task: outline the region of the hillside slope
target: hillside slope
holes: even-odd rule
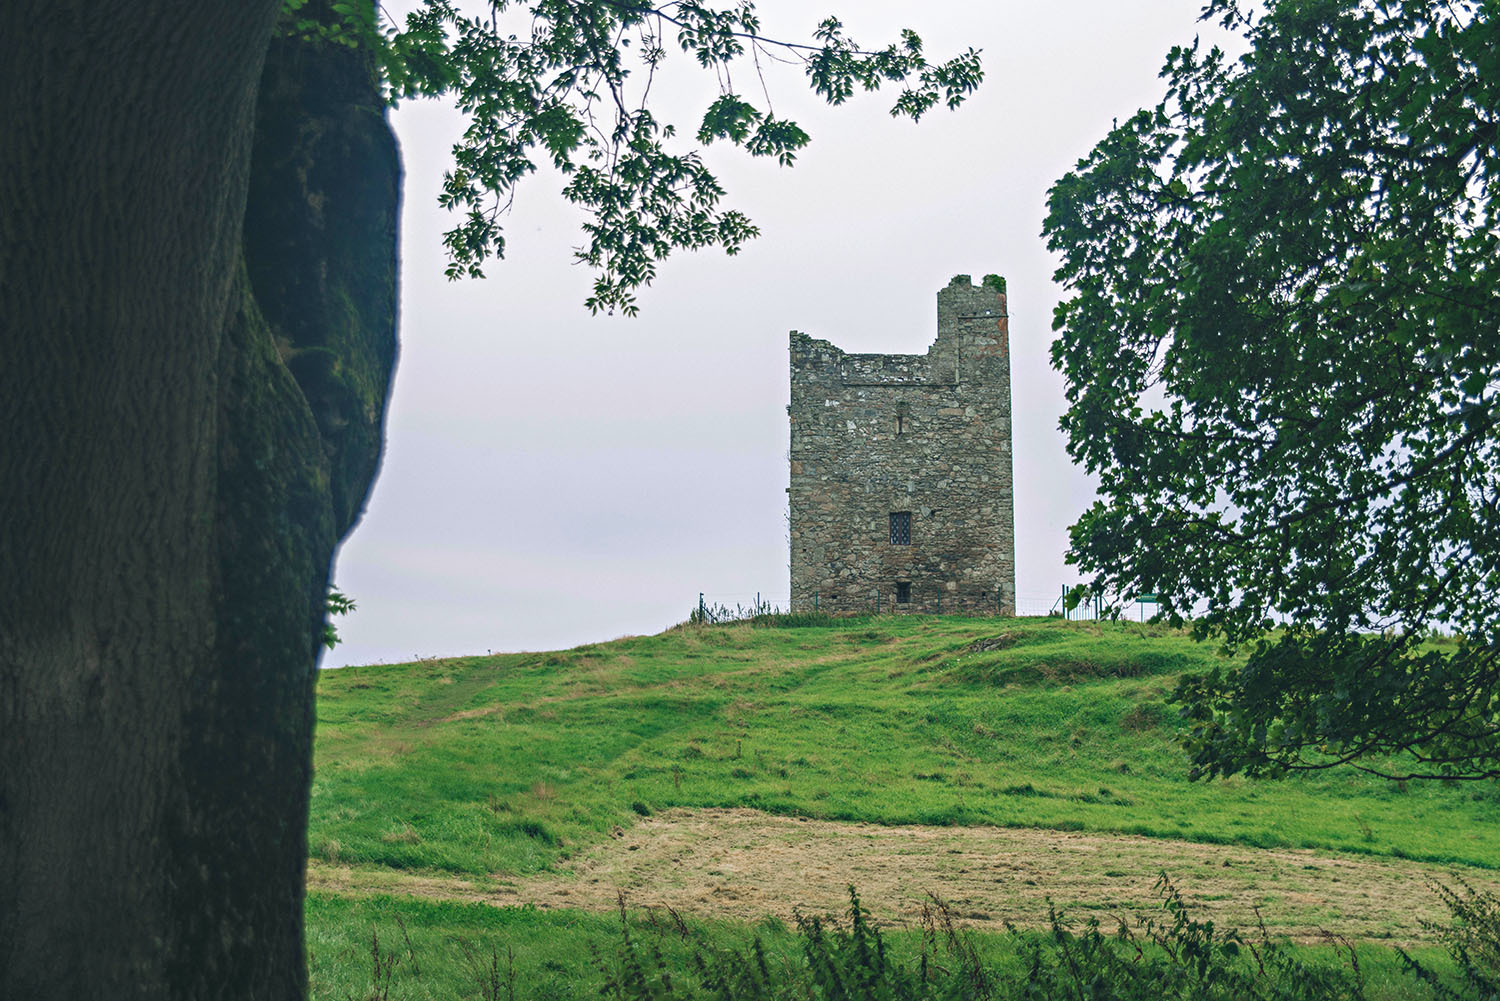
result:
[[[746,625],[678,629],[557,652],[448,659],[327,671],[320,680],[317,761],[310,848],[318,862],[501,880],[541,872],[667,808],[750,808],[778,815],[886,824],[986,825],[1132,834],[1216,844],[1321,849],[1500,869],[1500,788],[1398,785],[1344,770],[1274,782],[1235,780],[1191,784],[1170,735],[1175,713],[1163,701],[1179,673],[1212,666],[1214,650],[1158,626],[1054,620],[889,617],[813,627],[759,628]]]

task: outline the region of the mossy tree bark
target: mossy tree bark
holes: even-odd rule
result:
[[[16,3],[0,6],[0,79],[9,95],[0,150],[0,560],[0,997],[298,998],[306,993],[302,914],[315,666],[333,548],[356,520],[379,459],[380,431],[394,357],[395,231],[400,168],[371,65],[353,49],[272,38],[279,0],[227,4],[160,3],[123,8],[77,3]]]

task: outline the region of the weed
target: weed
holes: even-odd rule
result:
[[[1500,996],[1500,895],[1477,890],[1460,878],[1454,877],[1457,888],[1435,884],[1431,885],[1450,912],[1451,920],[1445,926],[1424,921],[1425,928],[1437,934],[1457,970],[1452,977],[1446,977],[1414,958],[1403,949],[1398,950],[1407,970],[1431,988],[1435,997],[1447,1001],[1466,1001],[1470,998],[1490,1000]]]
[[[382,951],[377,929],[372,926],[370,950],[371,964],[371,985],[365,1001],[389,1001],[393,973],[400,959],[394,952]]]
[[[1262,926],[1258,940],[1250,941],[1195,919],[1165,874],[1158,883],[1168,918],[1142,922],[1135,931],[1121,921],[1117,935],[1104,935],[1096,918],[1077,931],[1056,908],[1051,911],[1049,935],[1010,933],[1020,969],[1005,969],[983,955],[975,938],[962,929],[951,906],[933,895],[921,906],[918,954],[906,963],[897,957],[851,886],[845,919],[798,915],[795,923],[802,961],[774,967],[764,940],[757,933],[745,947],[716,946],[683,926],[667,927],[650,917],[658,939],[650,943],[633,934],[623,898],[619,900],[618,939],[612,954],[595,954],[604,982],[598,994],[620,1001],[715,998],[721,1001],[770,1001],[789,997],[824,1001],[1043,1001],[1047,999],[1113,999],[1119,1001],[1362,1001],[1366,996],[1357,956],[1345,941],[1329,940],[1346,958],[1341,966],[1306,963],[1296,948],[1271,939]],[[663,944],[673,934],[692,948],[686,960],[670,957]]]
[[[420,967],[407,925],[400,913],[396,911],[394,918],[401,933],[414,979],[421,980],[421,975]]]
[[[480,1001],[516,1001],[516,990],[517,974],[513,949],[507,945],[505,966],[502,970],[498,948],[491,945],[489,957],[481,957],[477,945],[465,938],[458,938],[457,943],[464,958],[466,968],[479,989]]]
[[[1134,931],[1122,921],[1115,937],[1102,934],[1097,918],[1091,918],[1081,932],[1072,932],[1060,911],[1050,910],[1052,933],[1048,940],[1026,940],[1020,949],[1028,971],[1020,998],[1109,998],[1118,1001],[1155,1001],[1161,997],[1208,1001],[1361,1001],[1366,997],[1357,966],[1321,967],[1304,962],[1295,947],[1271,939],[1262,926],[1259,941],[1245,941],[1236,931],[1219,932],[1212,923],[1196,920],[1165,872],[1157,882],[1169,920],[1146,920]]]

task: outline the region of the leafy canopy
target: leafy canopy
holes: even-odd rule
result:
[[[775,62],[800,65],[813,91],[835,106],[860,91],[900,85],[890,114],[917,120],[939,103],[956,108],[983,80],[979,53],[972,49],[942,64],[927,61],[920,37],[908,29],[883,49],[865,49],[848,36],[837,17],[824,18],[808,43],[775,40],[765,36],[753,1],[722,8],[694,0],[654,3],[637,0],[490,0],[479,13],[468,13],[450,0],[426,0],[398,26],[357,2],[333,2],[336,25],[309,15],[308,0],[287,0],[286,29],[377,50],[391,99],[450,95],[470,119],[440,193],[440,203],[463,217],[446,236],[449,277],[480,276],[486,260],[503,256],[505,243],[500,220],[520,183],[544,157],[565,175],[564,197],[587,210],[586,243],[575,255],[598,273],[588,308],[637,312],[633,291],[653,281],[658,263],[674,250],[721,246],[731,255],[759,231],[741,212],[719,206],[724,191],[695,148],[677,148],[677,125],[659,121],[649,108],[653,78],[673,47],[716,76],[718,95],[707,107],[694,137],[699,145],[725,141],[788,166],[810,138],[796,122],[774,114],[763,71]],[[733,84],[736,76],[753,82],[761,98],[745,98]]]
[[[1050,193],[1044,233],[1063,261],[1056,275],[1069,294],[1056,311],[1053,362],[1065,374],[1070,407],[1062,421],[1072,455],[1100,478],[1100,498],[1072,529],[1072,558],[1114,594],[1156,593],[1171,620],[1200,610],[1199,631],[1251,652],[1246,666],[1186,680],[1180,688],[1195,774],[1267,773],[1348,763],[1393,776],[1472,778],[1500,775],[1500,239],[1494,198],[1500,174],[1500,8],[1491,0],[1274,0],[1254,15],[1234,0],[1211,0],[1203,15],[1245,36],[1249,51],[1237,61],[1195,42],[1168,55],[1166,100],[1118,125]],[[1440,644],[1427,639],[1434,624],[1455,635]]]

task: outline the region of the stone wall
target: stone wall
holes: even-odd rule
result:
[[[1014,549],[1008,319],[1003,280],[989,279],[977,288],[962,274],[938,293],[938,336],[925,355],[855,355],[796,331],[791,333],[790,474],[791,598],[793,611],[870,612],[889,611],[1014,614]],[[892,544],[892,515],[909,514],[910,544]]]

